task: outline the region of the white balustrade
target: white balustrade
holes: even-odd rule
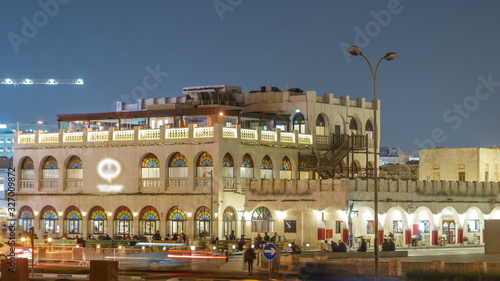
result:
[[[237,138],[237,130],[236,128],[224,127],[223,128],[223,132],[222,134],[223,138]]]
[[[93,131],[89,132],[88,133],[88,141],[90,142],[99,141],[103,142],[105,141],[109,141],[109,131],[99,131],[91,132]]]
[[[22,134],[18,136],[18,144],[28,144],[35,143],[35,134]]]
[[[280,141],[283,142],[291,143],[295,143],[295,135],[294,133],[286,132],[281,132],[280,137]]]
[[[66,132],[64,133],[63,134],[63,142],[83,142],[83,132]]]
[[[257,132],[256,130],[244,129],[240,129],[241,139],[248,140],[257,140]]]
[[[122,130],[118,131],[114,131],[113,134],[113,140],[116,141],[123,141],[134,140],[134,130]]]
[[[189,136],[189,128],[168,128],[170,129],[166,129],[166,132],[165,137],[168,139],[177,139],[188,138]]]
[[[39,143],[58,143],[59,141],[59,133],[44,133],[39,135]]]
[[[207,138],[214,137],[214,127],[198,127],[194,128],[194,138]]]
[[[261,140],[266,141],[271,141],[276,142],[277,140],[277,136],[276,132],[272,131],[261,131]]]
[[[139,133],[139,139],[142,140],[159,140],[160,138],[160,129],[147,129],[143,130],[140,130]]]
[[[314,143],[312,141],[312,135],[300,134],[298,134],[298,138],[299,144],[310,144]]]

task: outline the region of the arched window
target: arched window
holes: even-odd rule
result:
[[[367,120],[365,127],[365,130],[368,135],[369,138],[373,138],[373,128],[372,124],[370,120]]]
[[[324,136],[326,135],[325,126],[325,122],[321,114],[317,116],[316,123],[316,135]]]
[[[286,156],[282,159],[280,167],[280,179],[292,179],[292,169],[291,162],[287,156]]]
[[[305,134],[305,118],[303,114],[301,113],[296,113],[293,118],[293,130],[297,131],[302,134]]]
[[[372,177],[374,175],[374,171],[373,166],[371,162],[370,162],[368,163],[367,163],[365,171],[367,177]]]
[[[55,158],[51,156],[50,156],[45,159],[45,160],[42,165],[42,179],[57,179],[59,178],[58,169],[58,164]]]
[[[30,227],[34,226],[34,214],[32,208],[28,206],[25,206],[21,208],[19,214],[19,224],[22,231],[29,231]]]
[[[240,168],[240,178],[254,178],[254,166],[252,158],[249,154],[245,154],[242,159],[241,165]]]
[[[232,230],[236,231],[236,215],[234,209],[231,207],[226,207],[223,213],[223,234],[226,235],[230,235]]]
[[[141,188],[154,188],[160,186],[160,163],[156,155],[150,153],[145,156],[142,160],[141,165]]]
[[[27,157],[23,159],[21,166],[21,180],[33,180],[34,178],[34,165],[33,160],[29,157]]]
[[[261,207],[256,208],[252,214],[252,232],[272,232],[274,231],[273,224],[272,215],[269,209],[265,207],[261,206]]]
[[[349,128],[352,134],[357,134],[358,132],[358,126],[356,120],[353,118],[352,118],[349,125]]]
[[[80,238],[81,237],[82,231],[82,216],[79,209],[76,207],[72,205],[66,209],[66,212],[64,218],[63,230],[63,234],[67,236],[68,237],[73,237],[78,234]]]
[[[41,230],[45,233],[51,232],[56,233],[60,232],[59,231],[59,226],[57,222],[58,218],[57,212],[53,206],[46,206],[42,209],[40,219],[40,224]]]
[[[231,154],[227,153],[226,153],[223,158],[223,162],[222,164],[223,168],[222,169],[223,173],[223,177],[229,178],[233,178],[234,176],[234,162],[232,157]]]
[[[66,168],[66,181],[65,179],[66,184],[65,188],[82,188],[83,186],[83,163],[81,159],[77,156],[76,155],[71,157],[67,163]]]
[[[169,211],[167,217],[167,234],[172,234],[172,235],[176,233],[179,234],[183,232],[184,232],[187,220],[187,217],[185,212],[177,206],[173,206]]]
[[[205,237],[210,236],[210,226],[211,214],[210,209],[204,206],[201,206],[203,207],[198,208],[195,214],[194,221],[195,219],[195,233],[197,233],[200,237],[201,238]]]
[[[167,187],[187,187],[188,167],[188,163],[186,158],[183,154],[179,153],[175,153],[168,161],[168,174]]]
[[[212,157],[209,153],[205,152],[199,156],[199,157],[197,161],[197,168],[196,173],[198,178],[210,178],[210,174],[213,170],[213,161]],[[209,186],[209,184],[205,184],[204,186]]]
[[[352,176],[356,177],[358,175],[359,171],[359,167],[356,162],[352,162],[350,168],[350,172]]]
[[[273,165],[272,161],[268,155],[266,155],[262,160],[260,170],[262,180],[263,179],[273,179]]]
[[[120,206],[116,211],[115,213],[114,220],[114,235],[120,235],[118,236],[127,235],[132,235],[133,227],[133,217],[131,212],[130,209],[124,206]]]
[[[156,230],[160,230],[160,218],[157,209],[151,206],[147,206],[142,209],[142,210],[140,214],[139,231],[140,236],[141,235],[148,236],[152,236]]]
[[[107,216],[104,209],[100,206],[95,206],[91,209],[89,217],[89,230],[91,229],[91,234],[101,235],[105,234],[107,231]]]

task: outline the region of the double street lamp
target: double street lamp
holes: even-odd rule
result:
[[[378,134],[377,111],[378,105],[376,91],[376,79],[379,65],[382,61],[387,60],[389,61],[397,58],[397,53],[393,52],[388,53],[379,60],[374,70],[370,61],[364,54],[359,47],[355,46],[351,46],[347,48],[350,55],[357,56],[362,56],[367,62],[371,72],[373,87],[373,110],[374,114],[373,121],[373,131],[374,147],[373,151],[374,157],[374,165],[373,169],[374,183],[374,230],[375,234],[374,243],[374,274],[375,280],[378,280],[379,274],[379,253],[378,228],[379,224],[378,215],[378,157]]]

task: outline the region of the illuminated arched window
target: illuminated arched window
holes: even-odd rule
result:
[[[274,231],[273,224],[272,215],[269,209],[263,206],[256,208],[252,214],[252,232],[272,232]]]
[[[243,178],[254,178],[254,166],[252,158],[249,154],[245,154],[242,159],[241,165],[240,168],[240,177]]]
[[[222,219],[223,223],[223,234],[226,235],[230,235],[232,230],[236,231],[236,214],[233,208],[231,207],[226,207],[223,213]]]
[[[59,232],[59,227],[57,223],[58,218],[58,214],[53,206],[46,206],[42,209],[40,219],[40,227],[43,232],[46,233],[50,232],[57,233]]]
[[[159,178],[160,176],[160,163],[158,159],[155,155],[150,153],[143,158],[141,165],[141,177],[144,178]]]
[[[320,135],[322,136],[326,135],[325,126],[325,122],[322,115],[321,114],[317,116],[316,123],[316,135]]]
[[[371,162],[370,162],[366,165],[365,172],[367,177],[373,176],[374,175],[374,171],[373,166]]]
[[[183,154],[179,153],[175,153],[170,159],[168,163],[169,169],[169,177],[187,177],[187,173],[188,163],[186,158]]]
[[[80,211],[77,207],[72,205],[66,209],[63,225],[63,233],[68,237],[73,237],[78,234],[80,238],[81,236],[83,231],[82,230],[82,216]]]
[[[210,233],[210,226],[211,214],[210,209],[204,206],[203,206],[199,208],[198,208],[195,214],[194,221],[195,219],[195,233],[196,233],[201,237],[208,235],[209,237]]]
[[[74,155],[68,161],[66,165],[66,172],[65,187],[68,188],[79,188],[83,187],[83,162],[78,156]]]
[[[305,118],[303,114],[301,113],[296,113],[293,118],[293,130],[297,131],[302,134],[306,133],[305,132]]]
[[[352,162],[351,164],[350,171],[353,176],[357,176],[357,175],[359,172],[359,167],[357,163],[356,162]]]
[[[287,156],[286,156],[282,159],[280,167],[280,179],[292,179],[292,169],[291,162]]]
[[[210,177],[210,172],[213,171],[213,161],[212,157],[209,153],[205,152],[199,156],[199,157],[197,161],[197,177]]]
[[[101,235],[105,234],[107,231],[107,216],[104,209],[100,206],[95,206],[91,209],[89,217],[89,232],[91,231],[92,234]],[[97,238],[99,237],[94,237]]]
[[[264,179],[273,179],[273,165],[272,161],[268,155],[266,155],[262,160],[260,168],[261,178]]]
[[[160,230],[160,220],[159,213],[156,208],[155,208],[151,206],[147,206],[142,209],[140,216],[139,235],[153,235],[156,230]]]
[[[27,157],[23,159],[21,166],[21,180],[33,180],[34,178],[34,165],[33,160],[29,157]]]
[[[32,208],[28,206],[25,206],[21,208],[19,214],[19,224],[21,228],[22,231],[29,231],[30,227],[34,226],[34,214]]]
[[[55,158],[51,156],[50,156],[46,158],[42,164],[42,179],[53,180],[58,179],[59,177],[58,164]]]
[[[226,153],[223,158],[222,167],[222,173],[224,178],[233,178],[234,176],[234,162],[232,156],[228,153]]]
[[[167,234],[172,234],[172,235],[176,233],[179,234],[183,232],[184,232],[187,221],[187,216],[185,212],[177,206],[173,206],[169,211],[167,217]]]
[[[117,235],[131,235],[133,230],[133,217],[131,212],[130,209],[124,206],[120,206],[116,211],[114,217],[114,234]]]

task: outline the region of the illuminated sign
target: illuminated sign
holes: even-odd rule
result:
[[[98,163],[97,167],[97,171],[100,177],[108,181],[109,184],[100,184],[96,187],[102,192],[118,192],[123,189],[123,185],[115,184],[111,184],[113,179],[117,178],[121,173],[121,165],[117,160],[109,158],[105,158]]]

